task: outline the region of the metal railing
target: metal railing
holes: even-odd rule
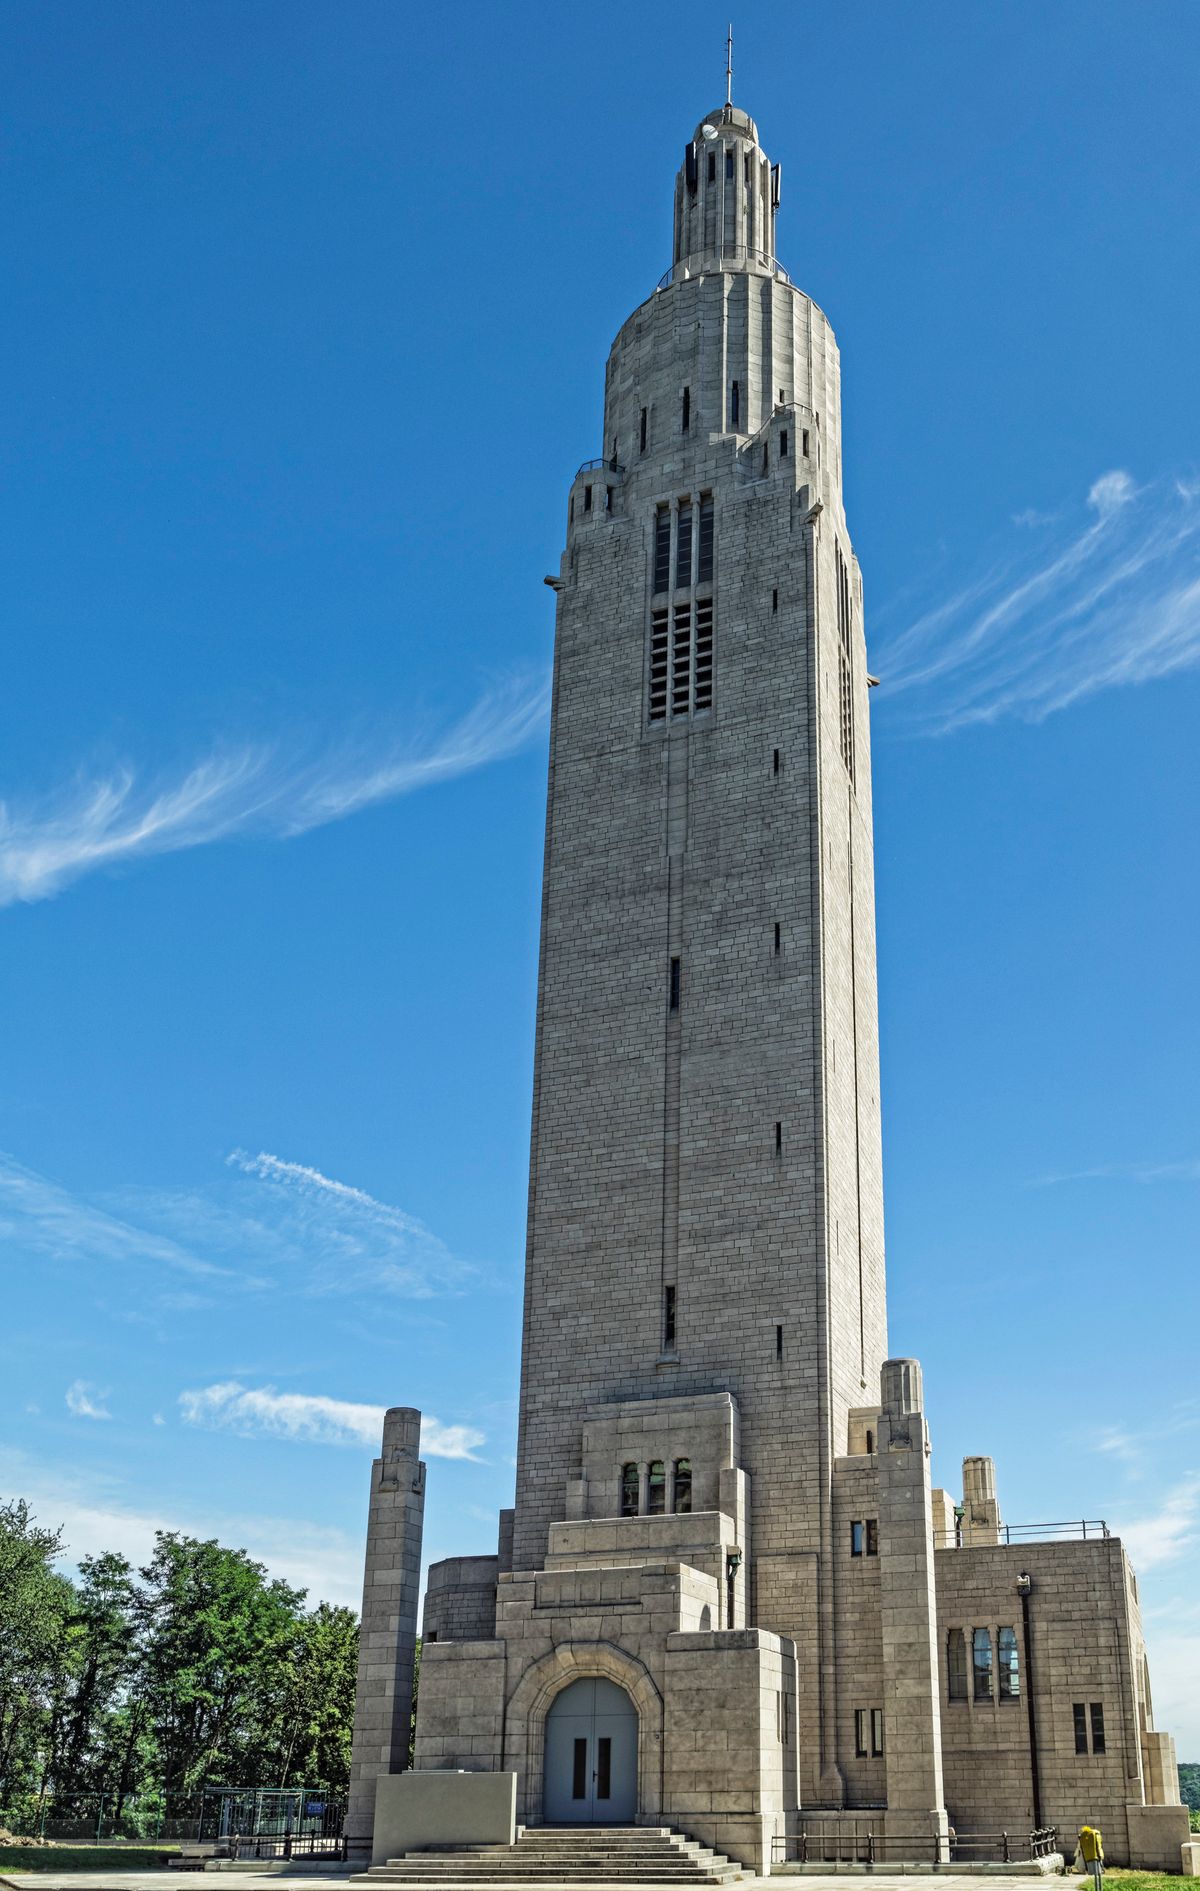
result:
[[[729,267],[748,264],[764,269],[786,284],[791,284],[791,278],[770,252],[744,246],[738,246],[722,250],[714,249],[696,253],[672,265],[662,276],[656,286],[655,294],[662,291],[677,281],[696,278]]]
[[[576,478],[586,473],[596,471],[605,470],[619,476],[627,469],[614,458],[607,458],[599,457],[588,460],[581,464],[577,471]]]
[[[960,1518],[954,1529],[934,1532],[935,1548],[1011,1546],[1033,1541],[1101,1540],[1109,1538],[1110,1531],[1106,1521],[1084,1519],[1042,1524],[1015,1525],[1001,1524],[997,1526],[994,1543],[989,1534],[986,1542],[982,1540],[987,1530],[987,1525],[972,1524]],[[971,1543],[963,1539],[973,1535],[976,1540]]]
[[[873,1865],[891,1863],[943,1863],[942,1842],[928,1831],[918,1834],[882,1833],[855,1820],[806,1823],[797,1834],[777,1835],[772,1842],[772,1864]],[[949,1863],[1023,1863],[1050,1856],[1058,1850],[1058,1828],[1046,1827],[1029,1832],[963,1833],[949,1832]]]

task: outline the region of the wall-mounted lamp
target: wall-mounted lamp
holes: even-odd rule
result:
[[[1032,1579],[1029,1573],[1023,1571],[1017,1575],[1016,1586],[1018,1595],[1024,1598],[1029,1596],[1032,1590]]]

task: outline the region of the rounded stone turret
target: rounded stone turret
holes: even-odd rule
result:
[[[684,162],[675,180],[673,272],[693,274],[714,268],[775,271],[774,226],[780,191],[780,167],[773,167],[759,144],[757,126],[747,113],[729,104],[703,117],[685,149]]]

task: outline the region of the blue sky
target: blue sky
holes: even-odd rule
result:
[[[357,1600],[367,1464],[382,1405],[413,1402],[429,1414],[429,1555],[484,1548],[511,1489],[552,597],[570,475],[596,449],[606,347],[669,261],[671,182],[686,135],[722,95],[724,16],[640,8],[408,11],[376,3],[102,7],[42,1],[4,16],[0,467],[5,689],[0,694],[0,1226],[8,1312],[0,1333],[0,1484],[64,1525],[72,1550],[145,1548],[156,1524],[221,1534],[331,1598]],[[1160,1718],[1200,1758],[1200,1397],[1196,1394],[1197,744],[1200,614],[1194,6],[926,4],[742,10],[734,87],[784,171],[780,256],[835,322],[844,360],[847,507],[865,577],[872,667],[891,1347],[924,1360],[938,1479],[953,1487],[964,1452],[993,1452],[1011,1521],[1104,1516],[1128,1532],[1142,1572]]]

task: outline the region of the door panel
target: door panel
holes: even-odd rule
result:
[[[553,1702],[546,1720],[543,1818],[550,1823],[579,1824],[630,1823],[637,1812],[637,1716],[632,1702],[622,1689],[606,1679],[585,1678],[568,1685]]]

